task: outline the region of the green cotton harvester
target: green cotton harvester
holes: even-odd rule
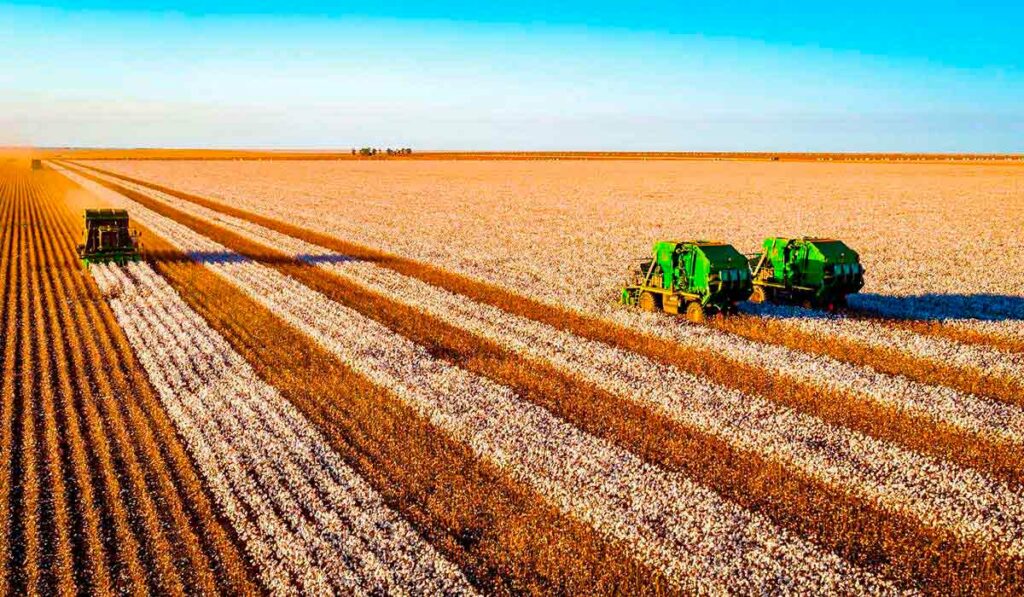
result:
[[[140,259],[139,232],[129,229],[129,216],[125,209],[86,209],[84,216],[83,243],[77,246],[79,257],[84,265],[99,263],[115,263],[121,265]]]
[[[687,319],[694,322],[703,322],[707,313],[735,312],[737,302],[748,299],[752,290],[751,279],[747,259],[727,242],[699,241],[659,241],[653,245],[653,258],[642,260],[621,292],[620,303],[628,305],[637,305],[645,311],[661,310],[673,314],[685,313]]]
[[[771,237],[764,240],[761,253],[749,257],[754,286],[750,301],[758,303],[767,301],[800,305],[809,308],[824,308],[832,310],[846,306],[846,296],[858,292],[864,285],[864,270],[857,253],[840,240],[808,237],[796,238]]]

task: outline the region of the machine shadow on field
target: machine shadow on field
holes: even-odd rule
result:
[[[967,319],[993,322],[1008,321],[1024,321],[1024,296],[989,294],[943,294],[935,293],[907,296],[897,296],[866,293],[859,293],[848,296],[849,306],[855,312],[888,318],[923,321],[937,321]],[[787,306],[766,304],[758,305],[748,303],[741,306],[744,312],[754,315],[761,315],[784,319],[803,319],[832,317],[828,312]]]
[[[894,296],[867,293],[849,296],[850,306],[862,310],[875,312],[884,316],[909,319],[940,321],[954,319],[971,319],[991,321],[1024,321],[1024,296],[981,293],[975,294],[946,294],[932,293],[908,296]]]
[[[294,264],[296,261],[312,265],[323,263],[342,263],[355,262],[360,260],[349,256],[338,254],[330,254],[286,256],[263,256],[254,259],[232,251],[198,251],[185,253],[174,251],[146,251],[145,256],[147,261],[169,263],[192,262],[203,264],[219,264],[242,263],[251,261],[270,265],[283,264]]]

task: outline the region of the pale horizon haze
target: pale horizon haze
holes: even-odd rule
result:
[[[1018,30],[1024,9],[1010,3],[866,3],[858,7],[833,8],[798,2],[783,7],[734,3],[726,9],[686,3],[649,3],[639,12],[611,3],[520,3],[513,7],[483,7],[464,2],[392,3],[350,9],[306,3],[102,2],[0,2],[0,145],[138,147],[335,148],[364,146],[491,150],[1024,152],[1024,53]]]

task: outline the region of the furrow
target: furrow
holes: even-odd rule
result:
[[[20,246],[19,237],[21,227],[17,225],[20,205],[14,195],[12,176],[8,174],[0,183],[0,216],[2,241],[0,271],[2,275],[2,310],[3,340],[2,367],[0,371],[0,592],[7,593],[12,592],[10,573],[13,569],[13,552],[12,548],[13,530],[12,476],[13,470],[13,427],[17,341],[17,331],[18,309],[15,295],[20,261],[15,255]]]
[[[20,371],[18,378],[21,422],[20,429],[21,442],[17,449],[20,460],[20,481],[18,525],[20,532],[13,542],[21,548],[21,560],[14,563],[26,594],[39,594],[47,589],[41,585],[41,574],[48,564],[42,561],[43,549],[41,536],[45,523],[41,519],[41,509],[39,467],[39,453],[36,422],[38,373],[36,362],[34,330],[35,324],[32,318],[30,294],[38,293],[39,289],[30,287],[31,271],[35,268],[30,229],[38,225],[28,213],[22,225],[27,231],[20,257],[25,262],[19,273],[19,311],[21,315],[19,324],[21,336]],[[24,195],[28,195],[29,189],[26,184],[22,189]]]
[[[54,256],[44,238],[53,234],[51,230],[42,230],[44,225],[40,218],[34,217],[32,252],[29,267],[32,273],[33,304],[36,353],[40,383],[41,422],[47,468],[44,486],[49,490],[48,524],[51,540],[45,549],[52,553],[53,585],[49,590],[59,595],[70,595],[76,593],[76,583],[74,579],[70,512],[63,468],[64,456],[61,444],[55,406],[57,401],[55,397],[57,377],[53,372],[63,364],[53,359],[50,339],[61,333],[51,327],[45,314],[55,312],[54,293],[44,272],[48,266],[52,266]]]
[[[52,344],[56,360],[65,365],[57,368],[58,382],[62,390],[58,394],[61,420],[68,448],[72,482],[76,496],[77,513],[80,518],[76,534],[80,536],[84,557],[78,564],[82,588],[101,594],[113,593],[119,567],[115,554],[107,547],[111,545],[109,515],[101,492],[97,487],[96,455],[88,444],[82,428],[81,414],[75,398],[90,384],[88,370],[83,363],[81,346],[75,344],[64,334],[58,334],[59,341]],[[65,301],[60,301],[63,308],[49,312],[51,325],[63,329],[72,329],[79,323],[71,321]]]

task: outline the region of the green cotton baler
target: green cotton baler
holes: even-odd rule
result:
[[[731,245],[718,241],[659,241],[653,245],[653,258],[641,261],[629,282],[622,288],[620,302],[627,305],[637,305],[645,311],[661,310],[673,314],[684,313],[689,321],[703,322],[708,311],[716,313],[735,311],[736,303],[749,298],[752,288],[748,260]]]
[[[800,305],[809,308],[826,308],[830,310],[846,306],[846,296],[858,292],[864,285],[864,268],[860,263],[858,253],[839,240],[807,237],[797,238],[772,237],[764,240],[761,253],[750,257],[751,272],[753,279],[753,290],[750,300],[756,303],[767,301]]]

